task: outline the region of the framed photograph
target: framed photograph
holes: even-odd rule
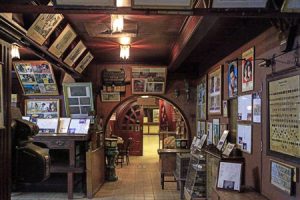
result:
[[[1,63],[0,64],[0,129],[3,128],[5,128],[4,123],[4,111],[3,96],[4,95],[3,92],[3,67]]]
[[[43,45],[44,43],[55,29],[63,19],[64,18],[62,14],[40,14],[28,30],[27,32],[27,36],[34,41],[40,45]]]
[[[208,114],[211,115],[221,115],[221,111],[222,105],[221,106],[222,96],[222,65],[221,65],[213,71],[208,74]]]
[[[220,139],[220,120],[218,119],[213,119],[212,127],[213,143],[215,145],[217,145]]]
[[[226,147],[225,148],[225,149],[222,154],[229,157],[231,153],[235,146],[235,144],[231,143],[227,143]]]
[[[202,136],[198,141],[197,140],[195,146],[197,150],[201,150],[207,138],[207,135],[205,134],[203,135]]]
[[[72,50],[69,54],[64,60],[64,61],[68,66],[72,67],[76,61],[77,61],[80,56],[86,49],[86,47],[81,40],[80,40]]]
[[[46,61],[16,61],[18,62],[13,62],[13,65],[21,86],[25,95],[57,95],[59,94],[56,83],[55,78],[51,64]]]
[[[251,125],[239,124],[237,126],[237,140],[238,144],[237,144],[240,149],[244,152],[251,154],[252,152],[252,127]]]
[[[285,192],[289,194],[289,195],[293,195],[295,191],[294,190],[294,182],[296,178],[296,168],[292,166],[284,164],[283,163],[272,160],[270,160],[271,170],[270,169],[271,175],[271,181],[270,179],[271,184]]]
[[[220,189],[231,190],[236,191],[240,191],[242,174],[242,168],[243,164],[244,163],[240,162],[220,161],[219,165],[217,181],[217,188]]]
[[[202,77],[199,84],[197,86],[197,105],[196,103],[197,109],[196,107],[197,113],[197,118],[201,120],[206,120],[207,98],[206,92],[207,90],[207,84],[206,75]]]
[[[51,53],[58,58],[62,57],[61,56],[73,41],[76,37],[77,36],[75,32],[69,24],[67,24],[67,25],[64,29],[56,39],[53,44],[52,44],[48,50]]]
[[[229,98],[233,98],[237,97],[238,93],[238,62],[236,61],[234,61],[228,64],[228,73],[227,77],[228,81],[228,96]]]
[[[93,96],[92,91],[92,83],[88,82],[80,82],[76,83],[63,83],[63,89],[66,112],[66,117],[77,118],[83,118],[88,117],[89,113],[94,110]]]
[[[206,131],[207,129],[207,137],[208,135],[207,140],[207,145],[213,144],[213,127],[212,129],[213,125],[211,122],[207,122],[206,124],[207,126]]]
[[[299,13],[300,11],[300,2],[297,0],[285,0],[283,3],[281,10],[281,12],[286,12]]]
[[[257,123],[261,123],[261,98],[259,93],[257,92],[252,94],[253,100],[253,122]]]
[[[104,102],[119,102],[120,100],[120,92],[107,92],[101,91],[101,101]]]
[[[252,91],[254,88],[254,70],[255,66],[254,61],[254,57],[255,51],[253,46],[252,48],[244,52],[243,51],[242,58],[242,92]]]
[[[222,135],[218,143],[216,148],[221,151],[224,145],[228,135],[229,131],[230,130],[225,130],[222,134]]]
[[[277,156],[288,161],[300,163],[300,150],[299,146],[300,130],[299,122],[300,116],[300,70],[290,70],[275,76],[267,76],[267,92],[268,112],[268,119],[267,144],[267,155]]]
[[[80,62],[75,68],[76,71],[80,73],[82,73],[91,61],[92,61],[94,57],[89,51]]]
[[[238,98],[238,120],[243,121],[252,121],[252,94],[250,94],[248,95],[239,96]]]
[[[32,122],[36,122],[36,119],[39,118],[46,119],[55,118],[59,118],[60,114],[59,116],[60,110],[59,99],[26,99],[25,102],[25,116],[28,116]]]
[[[267,2],[269,0],[213,0],[213,2],[212,7],[215,8],[266,8]]]
[[[59,120],[59,124],[58,133],[63,134],[67,134],[68,132],[69,125],[71,120],[71,118],[60,118]]]
[[[194,136],[193,140],[190,147],[190,150],[193,150],[195,147],[195,143],[196,145],[197,139],[199,137]]]
[[[192,9],[194,1],[192,0],[159,0],[161,1],[153,0],[132,0],[132,8],[141,9]]]
[[[89,130],[90,124],[90,119],[71,119],[71,120],[68,131],[69,134],[87,134]]]
[[[86,1],[78,0],[54,0],[54,2],[53,2],[55,7],[70,8],[80,8],[84,9],[97,7],[104,8],[116,8],[116,0],[100,0],[102,1],[96,0],[84,0]]]
[[[167,72],[165,67],[159,67],[161,68],[155,67],[133,67],[132,70],[132,93],[135,94],[164,94],[165,92],[166,82],[166,78]]]
[[[228,117],[228,101],[227,100],[223,100],[222,104],[223,110],[223,117]]]
[[[37,122],[36,124],[38,125],[39,129],[39,133],[58,134],[57,133],[58,128],[59,120],[58,118],[49,119],[45,119],[37,118]]]

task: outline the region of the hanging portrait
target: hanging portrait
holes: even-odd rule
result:
[[[207,85],[206,82],[206,76],[205,76],[201,78],[200,82],[197,87],[197,109],[196,107],[197,113],[197,118],[202,120],[206,120],[206,108],[207,102],[206,97],[207,99],[206,92]]]
[[[228,64],[228,97],[231,98],[237,97],[238,91],[238,66],[237,61],[234,61]]]
[[[253,46],[252,48],[246,51],[242,54],[242,92],[245,92],[253,90],[254,86],[254,48]]]
[[[220,115],[221,113],[222,103],[221,98],[222,100],[222,65],[220,65],[213,71],[208,74],[208,114],[213,115]]]

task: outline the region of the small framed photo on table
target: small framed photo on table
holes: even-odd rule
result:
[[[229,190],[236,191],[240,191],[241,189],[241,183],[243,163],[241,162],[224,161],[220,161],[219,165],[217,181],[217,186],[215,186],[219,189]]]

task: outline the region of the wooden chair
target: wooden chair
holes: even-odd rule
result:
[[[126,158],[126,163],[128,166],[129,162],[129,155],[130,149],[132,145],[133,141],[133,138],[129,137],[131,138],[128,138],[125,142],[122,149],[122,147],[121,147],[118,149],[119,153],[116,160],[116,164],[121,164],[121,168],[124,162],[124,158]]]

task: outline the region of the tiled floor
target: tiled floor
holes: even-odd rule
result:
[[[158,156],[157,152],[158,146],[158,136],[144,136],[144,156],[136,157],[130,157],[130,164],[127,166],[123,164],[123,167],[117,166],[117,171],[118,181],[114,182],[106,182],[95,196],[94,199],[101,200],[179,200],[179,191],[176,190],[176,183],[165,183],[165,189],[162,191],[160,184],[160,176],[158,164]],[[66,199],[67,193],[15,193],[11,195],[13,200],[61,200]],[[81,200],[86,199],[83,194],[74,194],[74,199],[79,199]]]

